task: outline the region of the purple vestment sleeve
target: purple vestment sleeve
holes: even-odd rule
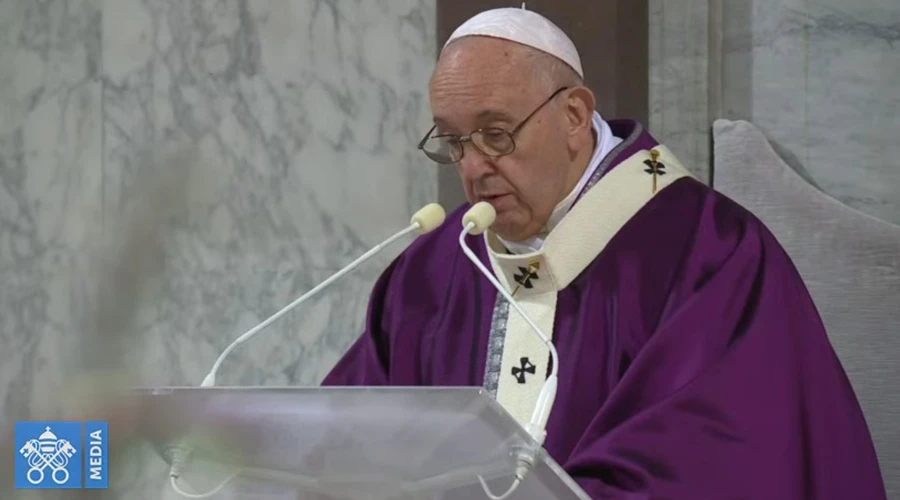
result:
[[[468,386],[480,383],[479,355],[476,351],[481,345],[463,348],[473,342],[480,344],[478,332],[489,328],[490,309],[496,293],[459,250],[455,233],[464,210],[460,208],[450,215],[453,222],[448,221],[440,230],[418,237],[380,276],[371,294],[363,333],[325,378],[323,386],[374,386],[383,385],[402,386],[445,385]],[[443,332],[454,332],[460,349],[435,348],[434,341],[447,338]],[[460,314],[454,311],[454,304],[477,304],[472,314]],[[483,249],[475,249],[483,260],[488,260]],[[479,238],[472,236],[469,243],[476,246]],[[482,289],[490,289],[490,293],[483,293]],[[442,377],[452,377],[448,382]]]
[[[401,256],[384,271],[375,284],[369,300],[364,332],[351,346],[322,382],[323,386],[374,386],[387,385],[389,380],[389,344],[390,340],[385,331],[384,317],[390,313],[388,301],[392,275],[400,264]]]
[[[794,266],[770,233],[754,218],[745,216],[746,225],[722,224],[716,209],[734,210],[733,205],[708,203],[678,280],[673,285],[657,327],[647,339],[639,339],[642,348],[579,440],[564,467],[595,498],[648,499],[884,499],[885,494],[868,429],[848,381],[828,341],[817,312]]]

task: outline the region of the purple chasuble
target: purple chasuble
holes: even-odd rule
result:
[[[740,206],[692,178],[683,177],[655,195],[614,236],[587,268],[557,294],[553,341],[560,357],[558,394],[548,426],[547,451],[593,498],[651,499],[882,499],[886,496],[870,434],[853,390],[830,344],[814,304],[789,257],[763,224]],[[373,288],[364,333],[325,379],[324,385],[490,386],[488,354],[502,334],[507,315],[517,314],[462,253],[457,241],[466,204],[450,214],[442,227],[418,239],[389,266]],[[592,189],[610,171],[637,152],[657,147],[656,141],[635,121],[612,121],[613,134],[625,140],[609,154],[584,190]],[[484,238],[470,236],[467,242],[490,270]]]

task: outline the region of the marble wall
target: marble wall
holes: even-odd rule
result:
[[[437,197],[437,174],[432,164],[416,153],[415,144],[430,124],[426,86],[435,58],[435,0],[326,1],[322,0],[0,0],[0,284],[0,423],[52,413],[79,369],[103,370],[139,385],[196,385],[229,342],[404,225],[413,211]],[[220,370],[220,385],[316,385],[360,331],[368,293],[378,273],[402,247],[405,240],[239,348]]]
[[[708,99],[708,71],[709,55],[707,18],[710,14],[710,6],[706,0],[679,0],[673,1],[649,0],[649,54],[649,127],[652,134],[669,146],[687,168],[702,180],[707,180],[709,175],[709,140],[710,118]]]
[[[850,206],[890,222],[900,223],[900,99],[896,76],[900,71],[900,4],[893,0],[681,0],[674,2],[651,0],[651,103],[652,130],[689,161],[709,165],[709,126],[715,118],[748,119],[763,129],[795,165],[801,166],[821,188]]]

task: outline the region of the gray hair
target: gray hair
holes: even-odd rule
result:
[[[574,87],[583,85],[583,81],[576,71],[563,61],[558,58],[539,50],[527,47],[526,52],[528,60],[534,72],[534,77],[547,93],[551,93],[562,87]]]

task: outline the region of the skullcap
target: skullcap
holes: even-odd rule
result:
[[[485,36],[513,41],[536,49],[551,55],[567,63],[580,77],[584,78],[580,57],[572,40],[555,24],[545,17],[535,12],[526,10],[523,3],[522,8],[501,8],[484,11],[470,18],[456,29],[443,47],[458,39],[469,36]]]

